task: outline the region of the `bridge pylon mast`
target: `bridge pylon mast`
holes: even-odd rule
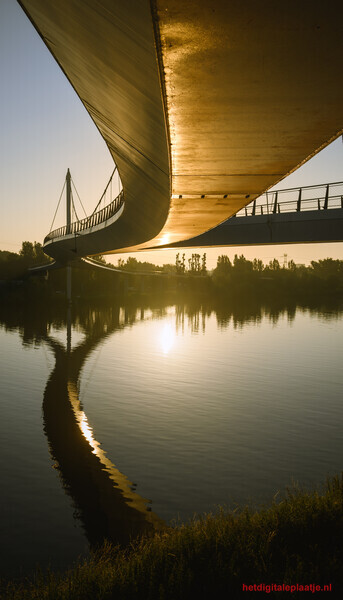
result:
[[[67,234],[70,233],[71,217],[71,176],[69,168],[68,168],[66,176],[66,216]]]

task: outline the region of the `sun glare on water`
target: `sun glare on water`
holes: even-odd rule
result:
[[[160,346],[162,350],[163,354],[168,354],[172,348],[174,344],[175,340],[175,330],[172,326],[171,324],[167,323],[166,324],[165,323],[160,331],[159,336],[159,338]]]

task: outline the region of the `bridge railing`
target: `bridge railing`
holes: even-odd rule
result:
[[[334,183],[272,191],[265,193],[254,201],[239,211],[235,216],[240,217],[271,214],[277,214],[303,211],[324,210],[338,208],[343,208],[343,181]]]
[[[102,209],[81,220],[73,222],[68,226],[64,226],[50,232],[44,239],[44,244],[56,238],[65,236],[71,234],[76,234],[91,228],[101,223],[105,222],[117,213],[124,203],[124,194],[122,190],[116,198],[109,204]]]

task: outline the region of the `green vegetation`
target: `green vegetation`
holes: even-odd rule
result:
[[[117,268],[118,268],[124,271],[132,272],[147,273],[164,273],[169,272],[169,268],[174,266],[172,265],[164,265],[163,267],[159,267],[151,263],[145,261],[143,262],[139,261],[134,257],[127,257],[129,258],[125,261],[119,258]],[[114,266],[113,264],[109,266]]]
[[[207,275],[206,262],[206,253],[204,253],[202,257],[199,254],[195,253],[188,260],[188,273],[192,275]],[[176,273],[180,274],[184,274],[187,272],[185,258],[185,254],[183,254],[181,260],[179,253],[176,256],[175,267]]]
[[[43,252],[41,244],[36,242],[32,243],[27,241],[23,241],[21,250],[17,253],[6,251],[0,251],[0,281],[8,281],[21,279],[25,277],[27,273],[27,269],[30,267],[37,266],[43,264],[47,264],[51,259]]]
[[[343,293],[343,261],[329,258],[317,261],[312,261],[309,267],[302,265],[297,266],[293,261],[289,261],[288,265],[282,267],[277,259],[271,260],[267,266],[260,260],[256,259],[252,261],[246,260],[243,255],[239,256],[235,255],[233,264],[227,256],[219,256],[212,278],[215,291],[224,295],[251,294],[256,297],[294,297],[298,299],[304,297],[312,297],[319,294],[334,295]]]
[[[259,258],[249,262],[244,256],[235,255],[233,262],[225,255],[219,256],[216,267],[211,273],[207,270],[206,255],[192,254],[188,260],[178,253],[174,264],[166,264],[160,267],[148,262],[141,262],[130,256],[126,261],[119,259],[117,267],[122,273],[108,271],[85,265],[79,261],[73,262],[73,296],[125,296],[135,294],[153,294],[173,291],[178,295],[184,294],[194,297],[198,296],[224,300],[239,298],[243,296],[253,298],[259,301],[286,299],[298,301],[307,300],[316,297],[341,297],[343,290],[343,261],[329,258],[311,262],[310,266],[296,265],[292,260],[282,267],[276,258],[265,265]],[[40,244],[25,241],[18,254],[0,250],[0,285],[3,290],[16,289],[21,285],[42,295],[46,294],[65,293],[66,277],[64,269],[58,269],[50,272],[43,282],[43,276],[28,277],[28,268],[48,263],[50,259],[45,255]],[[106,260],[100,255],[94,258],[103,265]],[[110,268],[115,266],[107,263]]]
[[[32,580],[21,583],[10,583],[3,586],[3,597],[14,600],[36,599],[105,600],[113,599],[176,600],[180,599],[243,598],[242,584],[276,583],[332,585],[333,597],[339,598],[343,583],[343,476],[329,479],[323,492],[289,491],[282,501],[274,500],[271,506],[257,511],[247,508],[234,511],[222,510],[217,514],[194,519],[191,523],[171,528],[152,537],[135,542],[129,549],[120,549],[106,545],[86,560],[64,574],[36,574]],[[285,592],[272,592],[269,597],[286,598],[298,596]]]

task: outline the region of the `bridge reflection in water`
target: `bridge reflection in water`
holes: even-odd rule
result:
[[[106,538],[126,543],[132,535],[153,531],[163,525],[134,491],[130,481],[108,460],[112,455],[126,473],[151,492],[155,505],[167,520],[175,517],[181,507],[181,519],[188,519],[196,510],[201,513],[229,498],[245,502],[253,489],[266,502],[275,492],[274,486],[284,489],[294,468],[316,481],[321,467],[324,478],[327,469],[334,468],[339,432],[340,397],[335,378],[331,399],[325,402],[325,421],[312,417],[319,428],[306,428],[308,411],[298,420],[297,403],[290,401],[286,387],[277,399],[272,379],[280,380],[280,355],[270,345],[269,330],[277,337],[275,327],[279,319],[282,332],[285,324],[295,320],[295,329],[285,340],[289,349],[286,372],[304,382],[298,397],[308,400],[308,410],[321,413],[319,398],[327,380],[316,376],[314,387],[308,388],[308,375],[296,369],[303,346],[294,345],[294,335],[303,336],[295,318],[305,325],[309,318],[319,317],[318,344],[313,343],[309,361],[312,371],[332,373],[335,366],[326,350],[339,324],[341,301],[336,297],[321,298],[315,293],[297,309],[296,304],[282,295],[266,306],[254,295],[232,301],[180,300],[176,303],[165,296],[117,304],[113,299],[76,299],[72,313],[74,347],[65,347],[66,313],[64,301],[57,296],[50,302],[38,296],[35,302],[28,302],[19,294],[17,302],[0,303],[0,321],[3,333],[9,332],[2,352],[11,358],[11,338],[22,340],[23,352],[2,382],[6,400],[6,382],[10,381],[9,403],[3,402],[4,412],[2,446],[2,495],[3,569],[17,570],[20,562],[29,571],[38,561],[42,567],[66,568],[84,549],[84,537],[71,519],[70,503],[60,490],[59,476],[67,496],[72,499],[76,519],[82,522],[87,537],[93,547]],[[160,402],[160,389],[128,425],[124,422],[134,407],[144,406],[144,398],[135,398],[139,373],[137,360],[141,361],[142,372],[149,361],[148,375],[153,366],[146,351],[142,363],[141,350],[146,348],[147,331],[159,332],[160,352],[169,353],[173,334],[184,347],[177,357],[184,366],[185,381],[195,384],[194,393],[184,402],[187,387],[182,386],[182,396],[174,393],[174,371],[165,355],[162,360],[170,377],[165,381],[163,369],[156,381],[173,382],[164,404]],[[111,400],[105,411],[99,389],[88,390],[87,403],[99,417],[99,425],[105,440],[109,429],[107,457],[92,430],[81,402],[88,373],[94,373],[93,366],[97,366],[96,381],[104,381],[105,396]],[[248,370],[236,357],[237,369],[228,368],[228,358],[221,348],[241,348],[243,331],[259,334],[263,343]],[[259,455],[254,460],[249,449],[256,438],[276,477],[265,478]],[[246,427],[246,408],[251,403],[259,410],[250,428],[258,437],[250,440]],[[212,413],[214,426],[210,428],[205,406],[211,411],[217,392],[225,412]],[[221,360],[227,383],[220,376],[216,385],[210,348],[217,360]],[[263,406],[268,413],[271,405],[275,421],[274,444],[270,445],[270,421],[264,419]],[[209,389],[197,374],[205,371],[201,348],[206,346],[206,364],[210,370]],[[127,381],[122,370],[128,356],[132,370],[136,367],[137,381]],[[42,426],[40,409],[43,397],[44,428],[53,461],[48,458],[46,439],[40,440]],[[120,346],[122,359],[113,375],[113,356]],[[183,358],[191,347],[200,349],[188,364]],[[217,345],[218,338],[226,329],[228,346]],[[133,355],[130,344],[125,348],[125,338],[133,339],[138,340]],[[275,447],[282,448],[282,467],[275,458]],[[105,346],[100,370],[97,356],[103,342]],[[270,401],[266,402],[264,381],[268,381]],[[131,389],[127,397],[121,384],[124,380]],[[329,330],[327,338],[323,338],[325,320]],[[243,447],[241,433],[251,441]],[[284,452],[291,445],[290,462]],[[154,321],[152,330],[145,326],[148,320]],[[256,376],[264,378],[256,388]],[[292,431],[292,441],[283,431]],[[25,368],[20,363],[31,357]],[[245,346],[251,350],[249,335]],[[210,334],[202,343],[202,333]],[[193,340],[193,346],[187,347],[188,340]],[[152,352],[156,355],[155,337]],[[322,365],[321,371],[312,366]],[[189,458],[185,461],[185,448]]]
[[[135,490],[135,486],[110,460],[95,437],[79,398],[79,379],[81,370],[88,356],[106,336],[122,328],[119,322],[119,309],[118,318],[114,318],[111,323],[101,318],[93,325],[91,334],[73,349],[70,348],[71,318],[68,319],[68,341],[67,348],[48,334],[44,339],[55,355],[55,365],[45,388],[43,404],[44,430],[48,440],[50,452],[58,470],[64,487],[73,500],[77,515],[81,520],[89,543],[94,547],[108,540],[115,544],[125,545],[138,536],[151,533],[164,527],[163,521],[151,511],[148,500],[141,497]]]

